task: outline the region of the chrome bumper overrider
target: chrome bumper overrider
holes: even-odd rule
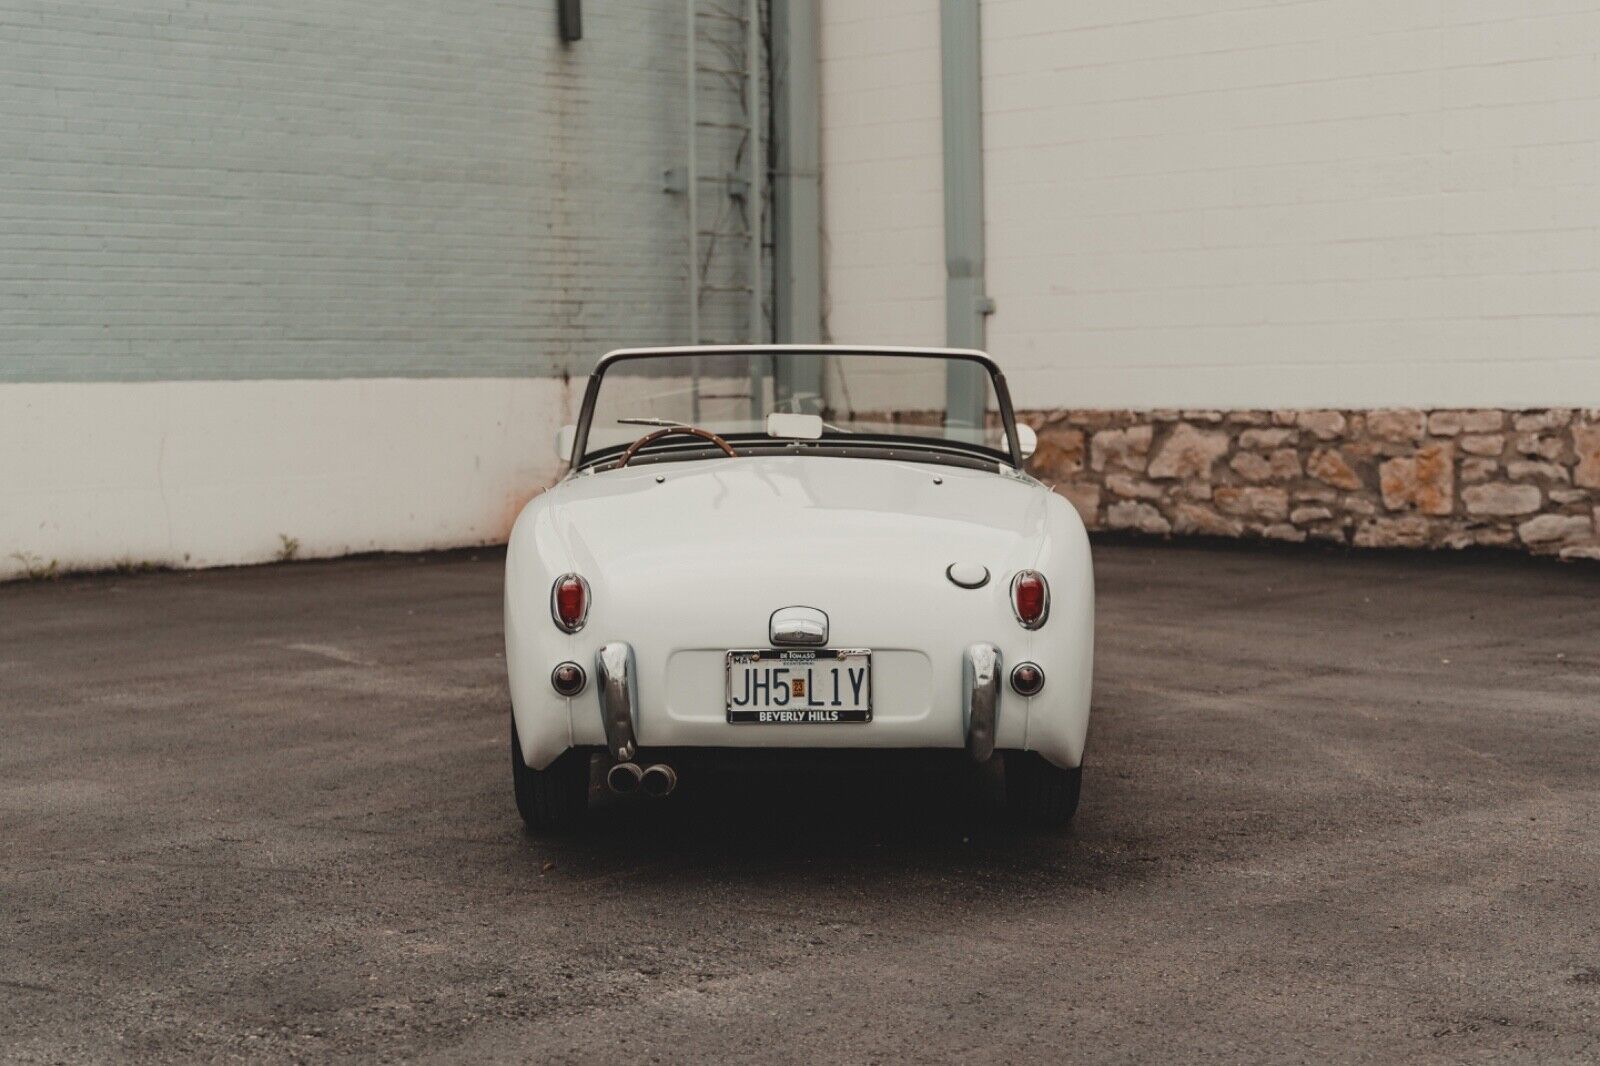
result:
[[[638,702],[633,649],[628,643],[616,642],[603,645],[596,654],[597,691],[608,749],[613,758],[620,762],[632,760],[636,753],[634,714]]]
[[[973,760],[980,763],[987,762],[994,753],[1000,690],[1001,656],[998,648],[991,644],[980,643],[969,646],[964,656],[963,673],[963,695],[967,750]]]

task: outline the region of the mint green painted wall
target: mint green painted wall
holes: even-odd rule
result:
[[[254,0],[9,1],[0,5],[0,381],[40,381],[516,375],[579,372],[610,346],[681,341],[687,331],[683,198],[662,193],[662,171],[681,164],[685,144],[683,0],[585,3],[583,40],[563,47],[550,0]]]

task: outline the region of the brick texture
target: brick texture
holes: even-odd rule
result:
[[[945,337],[942,150],[939,26],[937,0],[821,0],[822,22],[820,47],[822,188],[825,222],[825,317],[828,337],[841,342],[942,345]]]
[[[553,3],[537,0],[444,4],[423,0],[0,0],[0,380],[524,374],[573,367],[612,345],[683,340],[687,327],[684,198],[662,192],[662,172],[685,156],[682,0],[585,5],[583,40],[562,47]],[[739,323],[710,321],[706,336],[743,337]],[[704,118],[731,118],[717,112],[712,86],[702,100]]]

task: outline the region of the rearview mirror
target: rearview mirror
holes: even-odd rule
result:
[[[570,462],[573,458],[572,453],[575,444],[576,426],[571,423],[560,427],[555,436],[555,450],[560,459]]]
[[[1033,456],[1037,448],[1038,439],[1035,430],[1026,424],[1018,423],[1016,427],[1021,457],[1025,461]]]
[[[819,415],[779,412],[773,412],[768,415],[766,421],[766,431],[768,436],[776,438],[813,440],[820,439],[824,428],[823,419]]]

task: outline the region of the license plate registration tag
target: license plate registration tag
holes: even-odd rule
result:
[[[727,722],[737,724],[813,724],[864,723],[871,722],[871,651],[860,649],[766,649],[728,651],[726,661]]]

